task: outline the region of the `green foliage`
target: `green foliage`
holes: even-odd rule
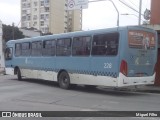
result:
[[[3,31],[3,38],[5,41],[6,42],[10,40],[14,40],[13,39],[15,40],[20,39],[25,37],[21,31],[20,31],[18,27],[14,27],[9,25],[4,25],[3,23],[3,29],[2,27]]]

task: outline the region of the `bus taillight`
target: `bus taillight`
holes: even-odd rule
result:
[[[128,66],[126,61],[124,60],[122,60],[121,63],[120,68],[120,72],[126,76],[127,76],[128,72]]]

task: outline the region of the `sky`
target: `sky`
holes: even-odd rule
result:
[[[117,24],[117,13],[111,2],[106,0],[107,1],[102,1],[91,3],[89,3],[88,8],[83,10],[83,19],[82,24],[83,22],[83,30],[99,29],[104,28],[111,27],[115,27]],[[14,22],[16,27],[17,26],[20,27],[20,0],[0,0],[0,20],[5,24],[10,25]],[[133,25],[138,25],[138,13],[134,11],[127,7],[118,0],[113,0],[119,12],[120,16],[119,15],[120,26]],[[131,6],[138,11],[139,9],[139,0],[122,0]],[[150,0],[142,0],[142,13],[144,13],[145,9],[150,9]],[[120,15],[126,13],[131,15]],[[144,20],[143,17],[142,20]]]

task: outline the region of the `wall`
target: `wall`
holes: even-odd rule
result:
[[[160,8],[159,10],[160,6],[159,8],[160,4],[160,0],[151,0],[151,18],[150,23],[151,25],[160,24]]]
[[[0,20],[0,73],[4,72],[5,65],[4,58],[4,51],[3,46],[4,48],[2,38],[2,22]]]

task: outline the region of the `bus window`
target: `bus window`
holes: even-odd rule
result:
[[[90,54],[91,41],[91,37],[75,37],[73,40],[72,55],[75,56],[89,56]]]
[[[92,55],[103,56],[112,55],[114,55],[112,56],[117,55],[118,51],[118,50],[119,34],[117,33],[108,33],[104,34],[94,35],[93,39],[92,48]]]
[[[31,51],[32,56],[41,56],[42,54],[42,42],[40,41],[36,42],[33,42],[32,45],[32,53]]]
[[[15,56],[17,57],[21,55],[21,45],[22,44],[18,43],[16,44],[15,45]]]
[[[56,41],[54,40],[46,40],[48,41],[44,41],[43,44],[43,56],[54,56],[55,54]]]
[[[57,44],[56,55],[59,56],[70,56],[71,54],[71,39],[69,38],[67,39],[59,39],[57,40]]]
[[[6,48],[5,53],[5,59],[7,60],[11,60],[12,58],[12,53],[13,55],[12,48]]]
[[[22,43],[22,56],[29,56],[30,54],[30,43]]]

